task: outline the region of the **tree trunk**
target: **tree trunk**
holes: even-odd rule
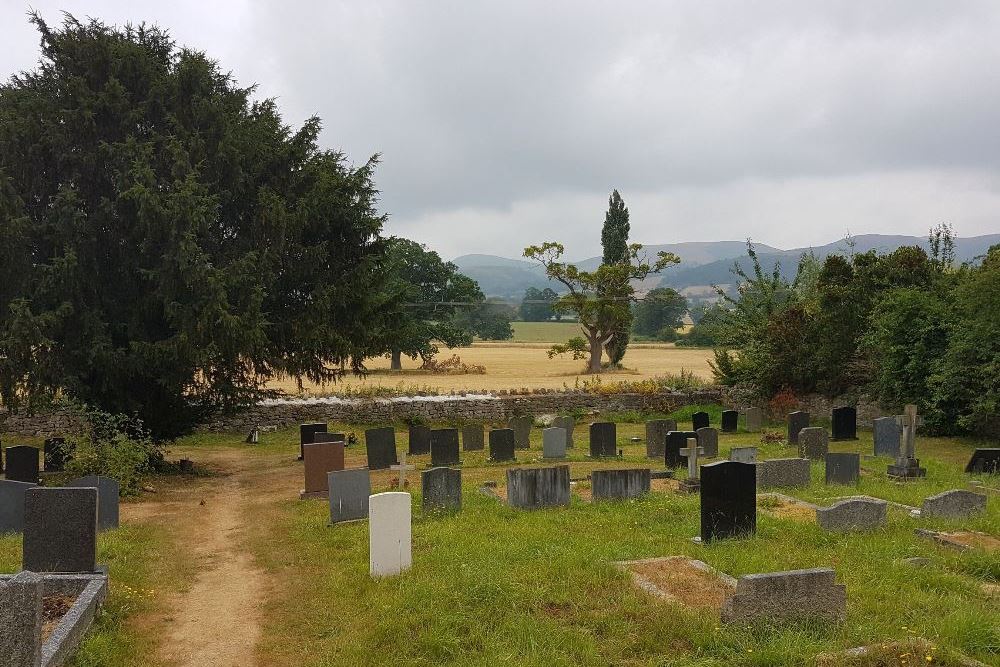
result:
[[[596,374],[602,372],[602,365],[603,343],[600,335],[588,335],[590,351],[590,356],[587,373]]]
[[[402,370],[401,361],[401,351],[395,350],[391,354],[391,364],[390,369],[396,371]]]

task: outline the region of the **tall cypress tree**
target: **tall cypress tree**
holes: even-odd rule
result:
[[[616,188],[609,198],[609,205],[602,230],[603,264],[608,265],[620,264],[628,261],[628,240],[630,228],[628,209]],[[620,308],[613,308],[615,333],[606,345],[610,362],[613,366],[620,364],[629,343],[632,320],[631,310],[626,303]]]

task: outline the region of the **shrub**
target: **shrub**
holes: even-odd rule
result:
[[[115,479],[119,483],[121,496],[137,495],[145,477],[164,462],[163,448],[151,439],[149,432],[138,418],[121,415],[113,415],[96,410],[88,410],[86,414],[89,422],[89,432],[83,436],[67,439],[66,448],[70,458],[66,465],[66,472],[72,476],[101,475]]]

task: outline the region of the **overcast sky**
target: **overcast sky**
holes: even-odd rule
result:
[[[31,4],[52,24],[63,10],[113,23],[148,21],[169,28],[178,43],[206,51],[243,84],[258,83],[261,96],[276,97],[287,121],[295,126],[314,113],[323,119],[322,143],[360,162],[377,152],[384,158],[377,177],[389,232],[426,243],[449,258],[466,252],[519,256],[525,244],[563,240],[574,258],[599,254],[600,228],[610,189],[618,187],[631,211],[632,240],[647,243],[753,239],[783,248],[825,244],[850,232],[924,235],[936,222],[951,221],[961,237],[1000,232],[1000,1],[924,0],[608,2],[555,1],[353,2],[235,1],[33,0]],[[0,10],[0,76],[35,66],[39,39],[25,17],[29,4],[3,0]]]

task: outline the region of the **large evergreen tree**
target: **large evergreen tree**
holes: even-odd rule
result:
[[[602,263],[606,265],[624,264],[629,262],[629,245],[628,241],[630,229],[629,211],[616,188],[609,197],[609,205],[602,230],[602,244],[603,250]],[[619,365],[626,351],[629,342],[632,325],[632,313],[629,308],[620,311],[617,319],[606,324],[607,328],[613,332],[606,346],[610,364],[614,366]]]

